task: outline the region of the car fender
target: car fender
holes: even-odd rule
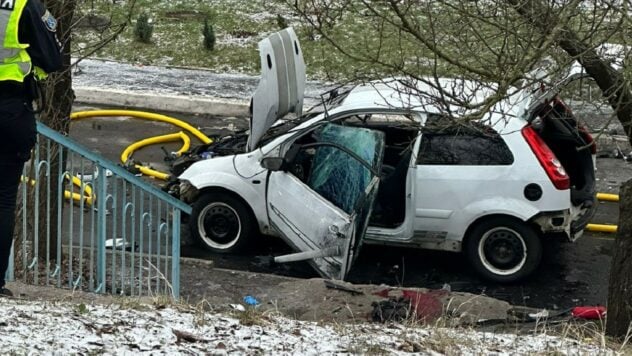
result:
[[[269,224],[267,216],[265,198],[266,174],[260,174],[250,179],[246,179],[226,172],[211,171],[207,171],[192,175],[186,175],[184,178],[199,190],[203,190],[211,188],[221,188],[236,194],[248,204],[254,214],[257,221],[262,232],[267,232]]]
[[[498,197],[473,202],[465,207],[462,214],[458,214],[462,216],[462,221],[455,221],[455,231],[448,235],[456,236],[462,240],[469,227],[478,220],[486,216],[497,215],[504,215],[516,218],[526,222],[538,214],[541,211],[527,202],[517,199]]]

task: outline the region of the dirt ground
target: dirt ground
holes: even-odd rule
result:
[[[426,322],[431,324],[443,319],[443,325],[474,325],[481,320],[493,320],[500,324],[515,322],[518,318],[511,304],[492,298],[443,290],[405,289],[374,285],[355,285],[343,282],[336,282],[336,288],[329,288],[323,278],[301,279],[265,274],[214,268],[212,263],[184,258],[182,265],[183,294],[180,302],[199,306],[215,311],[233,312],[235,305],[242,304],[245,296],[255,296],[259,305],[256,309],[262,313],[277,312],[299,320],[340,323],[350,323],[381,320]],[[36,300],[67,301],[78,304],[129,304],[133,302],[152,304],[164,301],[156,298],[146,297],[140,298],[102,295],[49,287],[27,285],[18,281],[7,285],[18,298]],[[401,309],[414,315],[406,315],[406,320],[391,318],[385,308],[375,309],[376,303],[387,302],[401,297],[408,292],[416,306],[412,313],[407,305]],[[534,313],[539,311],[535,309],[528,312]]]
[[[260,273],[221,269],[189,262],[182,266],[182,281],[189,287],[183,290],[183,299],[189,303],[208,303],[212,306],[222,309],[233,304],[244,304],[243,299],[248,296],[253,296],[260,302],[263,310],[274,310],[300,320],[339,322],[369,321],[375,304],[394,298],[402,297],[404,289],[415,293],[418,299],[423,299],[423,310],[419,310],[420,317],[430,322],[449,314],[453,323],[471,324],[483,319],[505,320],[512,317],[507,313],[511,307],[508,303],[492,298],[443,290],[430,290],[422,288],[399,288],[382,285],[356,284],[327,281],[320,278],[303,279]],[[326,283],[334,283],[336,288],[328,287]]]

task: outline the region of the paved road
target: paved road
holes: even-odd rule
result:
[[[608,274],[612,251],[612,235],[587,233],[575,243],[552,241],[546,244],[544,262],[533,278],[519,284],[505,286],[486,283],[470,273],[467,265],[461,255],[418,250],[365,246],[350,275],[351,281],[359,283],[384,283],[392,285],[427,287],[442,287],[446,282],[455,291],[482,293],[521,305],[552,308],[563,308],[580,304],[606,304]],[[117,119],[96,119],[72,124],[71,137],[113,159],[117,159],[122,149],[129,144],[143,137],[171,132],[169,125]],[[280,265],[272,266],[268,264],[269,256],[290,251],[279,241],[270,239],[250,255],[240,256],[210,255],[193,247],[183,249],[184,255],[214,260],[217,267],[275,273],[299,277],[316,277],[314,271],[305,264]],[[632,178],[632,164],[617,159],[599,159],[598,172],[600,190],[614,192],[622,181]],[[245,120],[223,119],[201,116],[176,115],[196,125],[211,130],[223,129],[231,125],[242,127],[246,124]],[[605,203],[600,205],[595,221],[606,223],[616,223],[618,217],[617,204]],[[159,168],[162,164],[163,153],[157,146],[140,151],[136,157],[145,162],[152,162]],[[174,146],[166,149],[178,149]]]

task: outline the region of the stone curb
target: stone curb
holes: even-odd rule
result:
[[[178,112],[194,114],[204,114],[220,116],[236,116],[241,117],[249,115],[249,104],[246,100],[217,98],[204,98],[192,96],[162,95],[158,96],[147,93],[137,93],[121,90],[112,90],[90,87],[76,87],[74,88],[77,103],[93,105],[123,107],[160,111]]]

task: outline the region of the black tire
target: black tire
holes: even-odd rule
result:
[[[222,192],[210,192],[202,194],[193,205],[191,217],[189,221],[191,232],[200,246],[212,252],[229,254],[245,251],[250,247],[256,233],[255,220],[247,206],[239,199],[229,194]]]
[[[480,276],[490,281],[502,283],[516,282],[530,275],[538,266],[542,257],[542,245],[539,237],[532,227],[517,219],[506,217],[492,217],[477,224],[471,231],[466,243],[465,252],[473,267]]]

